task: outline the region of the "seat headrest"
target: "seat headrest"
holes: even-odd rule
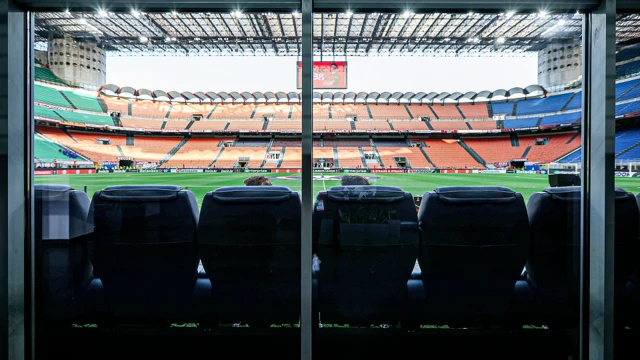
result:
[[[35,185],[34,190],[35,200],[45,200],[50,201],[63,199],[64,195],[68,192],[74,190],[72,187],[65,185]]]
[[[405,199],[405,191],[397,187],[364,185],[365,186],[341,186],[331,187],[327,192],[327,196],[331,201],[338,202],[373,203],[389,203],[400,202]]]
[[[118,202],[134,202],[138,203],[143,202],[152,202],[171,201],[176,199],[178,194],[181,190],[180,187],[171,185],[129,185],[125,186],[110,186],[99,192],[99,198],[109,201]]]
[[[287,187],[279,186],[229,186],[219,188],[209,193],[214,200],[223,203],[267,203],[284,202],[292,198],[296,193]]]
[[[445,187],[440,187],[434,190],[439,200],[444,203],[469,204],[487,204],[508,203],[515,202],[517,198],[517,193],[510,189],[505,187],[493,186],[449,186]]]
[[[564,187],[554,187],[548,188],[542,191],[550,195],[552,199],[556,201],[569,202],[579,202],[581,198],[581,186],[568,186]],[[614,190],[615,201],[625,201],[628,197],[628,192],[618,187],[617,186]]]

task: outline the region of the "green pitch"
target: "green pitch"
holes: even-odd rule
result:
[[[295,191],[301,191],[301,182],[297,180],[282,180],[277,177],[299,176],[299,174],[210,173],[209,173],[113,173],[109,174],[67,175],[35,176],[35,184],[54,184],[67,185],[82,191],[86,185],[89,198],[97,191],[111,185],[176,185],[193,191],[200,206],[205,193],[223,186],[241,186],[245,178],[252,175],[264,175],[271,178],[273,185],[285,186]],[[423,174],[360,174],[380,178],[372,180],[373,185],[397,186],[417,196],[441,186],[504,186],[522,194],[526,202],[532,193],[537,192],[549,187],[548,175],[510,174],[437,174],[425,173]],[[616,186],[620,187],[635,194],[640,193],[640,179],[630,178],[616,178]],[[314,185],[314,193],[339,185],[339,180],[315,180]],[[328,177],[339,176],[343,174],[324,174]],[[317,172],[314,176],[321,176]]]

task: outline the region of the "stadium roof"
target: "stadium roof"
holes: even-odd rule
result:
[[[581,14],[511,13],[411,13],[346,13],[314,14],[314,53],[332,55],[366,56],[371,55],[405,55],[474,56],[480,54],[495,54],[500,55],[536,51],[550,44],[574,42],[581,37]],[[90,12],[37,12],[35,19],[36,42],[42,47],[50,39],[68,34],[79,40],[97,41],[108,51],[118,55],[144,55],[149,56],[186,55],[190,56],[249,55],[300,56],[301,17],[299,13],[245,13],[237,12],[215,13],[190,12],[144,13],[133,10],[127,13],[115,13],[101,10]],[[618,14],[618,43],[640,38],[640,14]]]
[[[525,88],[518,87],[507,90],[502,89],[493,91],[469,92],[464,93],[458,92],[451,93],[445,92],[440,93],[432,92],[405,93],[399,92],[368,92],[313,92],[313,102],[331,104],[432,104],[455,103],[475,103],[512,100],[516,99],[538,97],[546,95],[546,90],[538,85],[532,85]],[[292,92],[287,93],[283,92],[220,92],[210,91],[186,92],[142,89],[137,89],[127,86],[122,87],[112,84],[105,84],[100,89],[100,94],[121,96],[133,98],[172,101],[221,103],[227,102],[256,104],[267,103],[301,103],[300,93]]]

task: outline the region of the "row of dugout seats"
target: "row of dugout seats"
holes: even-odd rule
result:
[[[375,186],[335,187],[318,194],[314,213],[313,248],[320,261],[314,272],[314,312],[322,323],[366,326],[377,324],[416,326],[421,324],[472,325],[548,325],[560,327],[578,324],[580,187],[552,188],[533,194],[526,206],[522,196],[505,187],[444,187],[425,193],[417,216],[412,195],[397,187]],[[299,194],[285,187],[222,187],[205,195],[200,213],[193,193],[175,186],[114,186],[95,193],[91,202],[84,193],[65,186],[37,185],[35,191],[36,251],[41,279],[38,313],[46,324],[96,323],[100,326],[125,323],[163,324],[193,322],[205,326],[242,323],[257,326],[298,323],[300,309],[300,226],[301,203]],[[639,322],[640,297],[637,285],[640,215],[634,195],[616,188],[615,265],[616,314],[620,325],[637,326]],[[205,271],[197,271],[200,259]]]

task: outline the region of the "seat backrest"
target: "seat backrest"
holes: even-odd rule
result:
[[[581,195],[579,186],[548,188],[542,192],[534,193],[529,199],[528,210],[532,233],[530,253],[527,262],[527,280],[535,289],[539,310],[557,319],[559,315],[578,316],[579,307],[580,241],[580,219]],[[640,259],[638,254],[639,210],[633,195],[619,188],[615,188],[615,277],[614,284],[617,294],[621,291],[637,267]]]
[[[428,320],[446,324],[469,324],[498,323],[505,319],[512,297],[514,288],[525,264],[529,235],[529,228],[525,204],[522,195],[504,187],[484,186],[462,186],[458,187],[442,187],[424,194],[418,216],[422,233],[421,237],[419,261],[426,295],[425,314]]]
[[[277,323],[297,323],[300,315],[300,294],[301,202],[299,194],[286,187],[272,186],[236,186],[220,188],[206,194],[202,206],[199,223],[200,252],[204,268],[212,283],[212,295],[222,323],[248,323],[255,326]]]
[[[90,202],[87,194],[64,185],[35,185],[34,216],[37,272],[41,277],[42,287],[38,290],[43,292],[36,297],[39,315],[44,317],[44,321],[53,320],[60,321],[72,318],[83,313],[88,308],[84,295],[92,277],[91,265],[87,248],[86,235],[92,231],[87,224],[87,218]]]
[[[337,186],[318,194],[314,220],[320,222],[314,242],[320,262],[318,277],[320,311],[323,322],[369,325],[373,323],[382,324],[395,324],[405,315],[407,283],[416,261],[419,240],[417,219],[412,195],[397,187],[377,186]]]
[[[94,193],[89,217],[93,219],[94,227],[92,258],[97,276],[102,280],[108,307],[114,316],[149,318],[169,318],[173,315],[183,314],[188,310],[197,277],[198,256],[197,249],[197,232],[198,210],[196,200],[192,192],[175,186],[113,186]]]

